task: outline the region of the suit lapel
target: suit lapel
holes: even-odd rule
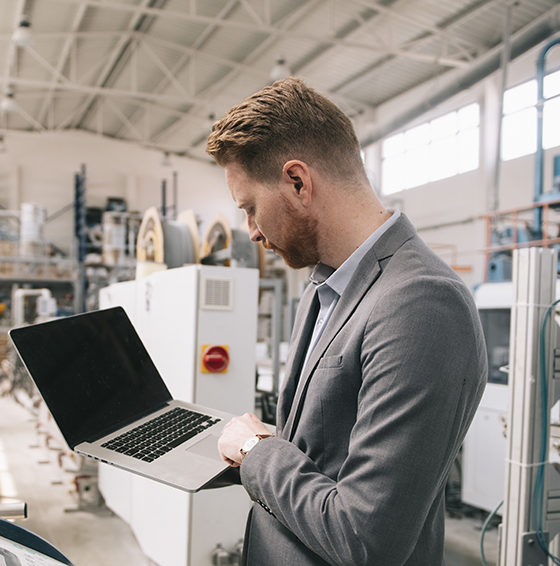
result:
[[[315,323],[319,310],[319,302],[314,284],[310,284],[305,291],[298,309],[298,317],[295,322],[293,335],[291,340],[292,346],[286,363],[285,382],[279,394],[276,426],[280,432],[284,428],[297,386],[299,374],[301,373],[301,369],[312,334]],[[303,320],[299,319],[300,312],[303,318]]]
[[[363,297],[380,275],[382,271],[381,265],[406,241],[415,235],[415,229],[402,213],[394,226],[390,228],[366,254],[358,266],[348,286],[339,300],[328,322],[323,334],[317,343],[301,375],[302,385],[297,388],[297,392],[289,410],[289,415],[284,427],[282,436],[292,441],[300,417],[307,389],[316,367],[323,354],[360,303]],[[304,348],[298,347],[296,355],[304,356],[307,348],[317,314],[307,317],[308,333]],[[293,382],[291,391],[290,400],[294,395],[294,390],[297,384],[303,358],[298,358],[300,364],[292,366],[290,378]],[[317,303],[316,291],[313,292]]]
[[[296,396],[293,401],[285,430],[284,436],[292,441],[300,416],[307,389],[316,366],[327,348],[356,308],[365,293],[377,278],[381,271],[379,265],[373,253],[368,253],[359,266],[360,272],[365,260],[374,256],[373,263],[365,272],[366,278],[360,276],[353,278],[352,282],[357,284],[350,284],[339,300],[332,314],[322,335],[314,348],[300,377],[301,383],[298,387]]]

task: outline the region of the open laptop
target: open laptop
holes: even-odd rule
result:
[[[31,377],[35,383],[69,447],[78,453],[189,492],[197,492],[229,467],[220,457],[217,448],[217,440],[224,426],[233,415],[173,399],[131,322],[121,306],[12,329],[8,334]]]

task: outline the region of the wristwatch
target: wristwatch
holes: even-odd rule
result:
[[[240,451],[242,458],[245,457],[248,452],[259,442],[264,439],[273,436],[272,434],[256,434],[245,441],[245,442],[241,448]]]

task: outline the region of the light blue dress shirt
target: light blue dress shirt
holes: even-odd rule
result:
[[[314,347],[320,338],[337,303],[350,281],[357,267],[362,259],[384,233],[396,222],[400,215],[400,211],[395,210],[392,215],[365,240],[339,268],[335,270],[327,265],[320,263],[316,266],[311,276],[311,283],[317,286],[317,292],[320,304],[320,308],[302,369],[304,368]]]

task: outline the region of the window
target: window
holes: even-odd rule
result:
[[[537,136],[537,81],[534,79],[509,89],[504,93],[501,150],[501,156],[503,160],[509,160],[536,152]],[[560,122],[560,70],[545,76],[543,83],[543,92],[545,99],[543,107],[543,148],[547,149],[555,146],[560,145],[560,130],[557,126]]]
[[[479,104],[472,104],[388,138],[382,143],[382,193],[388,194],[421,185],[431,181],[445,178],[477,168],[479,163]]]

